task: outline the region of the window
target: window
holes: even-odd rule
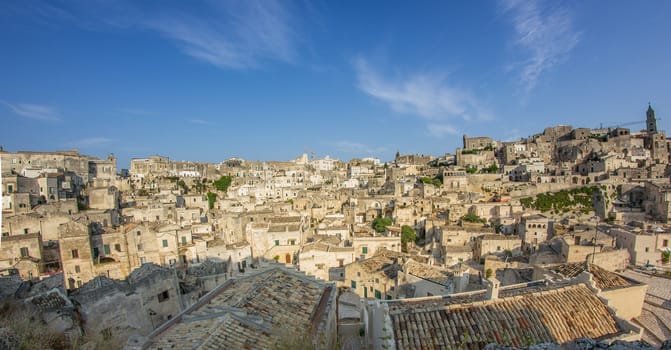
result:
[[[338,263],[339,268],[340,267],[343,267],[344,265],[344,259],[337,259]]]
[[[137,244],[137,249],[138,251],[142,251],[143,249],[143,245],[141,244]]]
[[[75,265],[75,271],[76,273],[80,273],[81,272],[80,267],[79,265]]]
[[[29,251],[27,247],[21,247],[20,250],[20,256],[23,257],[28,257],[29,255]]]
[[[28,234],[29,231],[28,228],[24,228],[24,234]]]
[[[356,289],[356,281],[352,280],[354,281],[351,281],[351,287],[352,289]]]
[[[77,281],[76,285],[77,283],[77,288],[80,288],[82,286],[82,282],[81,280],[77,280]]]
[[[71,251],[72,257],[73,258],[79,258],[78,249],[74,249]]]
[[[181,238],[183,246],[184,245],[188,244],[187,243],[187,238],[186,236],[182,236]]]
[[[367,254],[368,252],[368,247],[362,247],[362,254]]]
[[[646,247],[645,250],[646,253],[649,252],[649,247]]]
[[[666,238],[664,241],[663,239],[662,246],[663,247],[667,247],[669,242],[668,241]]]
[[[13,191],[13,187],[12,185],[8,185],[7,187],[7,191],[8,193],[12,193]]]
[[[376,289],[374,293],[375,294],[375,298],[377,299],[381,299],[382,298],[381,291],[380,291]]]
[[[169,291],[167,290],[160,293],[158,295],[158,302],[162,302],[169,299]]]
[[[112,337],[112,333],[111,328],[105,328],[100,332],[102,336],[103,340],[110,340]]]
[[[164,239],[163,241],[162,239],[162,246],[165,247],[163,248],[168,247],[168,240]]]
[[[295,240],[290,240],[289,243],[290,241],[290,245],[295,245]]]
[[[115,251],[120,252],[121,252],[121,245],[119,244],[115,244]]]
[[[98,257],[99,255],[99,249],[98,247],[94,247],[93,250],[94,259]]]
[[[104,250],[104,252],[106,255],[110,255],[111,254],[110,245],[107,245],[107,244],[103,246]]]
[[[501,250],[501,247],[499,246],[498,245],[496,250],[499,251]]]
[[[275,240],[275,246],[279,246],[280,242],[279,240]]]
[[[136,234],[138,236],[142,235],[141,234],[141,231],[137,231]]]

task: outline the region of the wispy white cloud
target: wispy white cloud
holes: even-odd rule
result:
[[[176,2],[160,2],[160,7],[152,6],[149,2],[126,0],[115,1],[95,1],[82,6],[76,2],[60,7],[51,6],[45,2],[44,9],[30,11],[41,21],[61,20],[75,23],[82,28],[93,31],[106,30],[140,30],[161,36],[172,42],[185,54],[223,69],[242,69],[257,68],[265,61],[294,62],[297,55],[297,44],[302,39],[298,26],[303,18],[295,13],[301,6],[281,0],[207,1],[186,5]]]
[[[271,0],[265,1],[245,1],[233,3],[216,3],[208,8],[205,15],[201,13],[197,15],[165,11],[154,18],[143,19],[140,25],[155,31],[172,40],[176,41],[184,53],[193,57],[221,68],[234,69],[243,69],[256,67],[261,60],[273,60],[292,63],[295,55],[295,44],[296,34],[292,26],[292,17],[285,2]]]
[[[383,147],[371,147],[367,145],[361,143],[345,140],[341,140],[334,143],[334,147],[339,151],[344,153],[355,154],[378,154],[387,151],[387,148]]]
[[[487,120],[491,118],[486,109],[467,89],[459,88],[450,83],[444,74],[434,72],[413,74],[395,79],[391,78],[376,70],[364,59],[360,58],[354,62],[358,80],[358,87],[367,94],[387,104],[393,111],[418,117],[426,121],[429,134],[433,136],[442,136],[450,134],[456,134],[457,130],[446,121],[458,120],[466,121],[479,120]]]
[[[124,114],[127,114],[135,116],[148,116],[153,114],[155,113],[151,110],[145,109],[143,108],[132,107],[128,108],[120,108],[116,109],[116,111]]]
[[[541,1],[513,0],[505,0],[503,4],[504,13],[509,13],[515,29],[515,44],[523,50],[528,57],[514,64],[515,71],[519,71],[520,84],[527,93],[536,86],[540,77],[543,73],[564,62],[568,59],[570,53],[580,40],[580,33],[574,30],[572,15],[569,10],[555,3],[550,6]]]
[[[450,125],[444,124],[429,123],[427,126],[428,135],[436,137],[442,137],[452,135],[458,135],[459,131],[454,127]]]
[[[44,121],[60,121],[59,115],[53,107],[41,105],[20,103],[12,103],[5,101],[0,101],[0,102],[9,108],[13,112],[17,115],[27,118]]]
[[[95,147],[105,145],[117,141],[116,139],[104,137],[92,137],[88,138],[85,138],[68,143],[67,146],[72,147]]]
[[[194,124],[205,125],[211,126],[216,124],[212,122],[207,120],[199,119],[187,119],[187,121]]]

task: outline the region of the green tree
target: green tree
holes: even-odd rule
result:
[[[420,178],[421,181],[425,184],[431,184],[437,187],[440,187],[442,184],[442,182],[440,178],[436,176],[436,177],[433,178],[425,177]]]
[[[372,223],[372,227],[378,232],[383,232],[386,230],[387,226],[389,226],[393,223],[391,218],[385,218],[375,218]]]
[[[497,173],[498,171],[498,166],[495,164],[493,164],[489,166],[488,167],[483,169],[483,172],[486,173]]]
[[[486,223],[486,220],[482,218],[477,215],[472,213],[465,214],[462,218],[463,221],[474,223]]]
[[[215,201],[216,201],[217,195],[216,193],[210,192],[208,190],[207,196],[209,207],[209,209],[213,209]]]
[[[403,252],[407,252],[407,243],[416,241],[417,237],[416,232],[411,226],[407,225],[403,225],[401,229],[401,236],[402,250]]]
[[[183,192],[186,194],[188,194],[188,187],[184,181],[180,179],[180,180],[177,181],[177,185],[182,188]]]
[[[214,187],[218,190],[224,192],[228,189],[232,182],[232,177],[230,176],[221,176],[219,179],[213,182]]]

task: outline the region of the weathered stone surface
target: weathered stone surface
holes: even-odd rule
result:
[[[642,341],[636,341],[630,342],[618,340],[610,344],[595,341],[595,340],[587,338],[583,338],[562,344],[550,343],[542,343],[529,346],[530,347],[517,348],[496,344],[488,344],[485,348],[485,350],[588,350],[597,349],[620,350],[655,350],[658,349]],[[661,350],[671,350],[671,340],[666,340],[662,345]]]
[[[0,328],[0,350],[16,350],[20,349],[20,343],[19,339],[10,329],[6,328]]]

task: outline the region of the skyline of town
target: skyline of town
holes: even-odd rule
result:
[[[258,348],[371,349],[482,348],[491,343],[512,347],[551,342],[568,346],[587,337],[618,347],[623,339],[666,349],[671,329],[668,324],[671,276],[671,165],[671,141],[659,127],[652,106],[645,111],[646,129],[549,126],[525,139],[509,142],[486,136],[464,136],[454,154],[439,156],[397,153],[392,162],[383,163],[377,158],[342,160],[303,155],[288,161],[260,161],[232,159],[216,163],[177,160],[160,156],[132,159],[129,169],[119,169],[116,157],[95,158],[75,151],[0,152],[2,204],[0,247],[0,301],[8,312],[0,315],[0,328],[18,348],[70,348],[69,344],[131,350],[177,348]],[[32,322],[26,330],[17,319]]]
[[[376,3],[351,4],[277,2],[203,3],[188,8],[172,2],[157,4],[125,2],[84,4],[70,1],[50,2],[37,1],[0,3],[0,44],[9,49],[0,58],[0,120],[13,126],[0,130],[3,147],[9,150],[48,150],[77,148],[84,153],[102,157],[113,151],[123,165],[132,158],[161,154],[171,158],[215,162],[227,157],[264,160],[287,160],[305,152],[342,159],[367,156],[392,159],[395,152],[439,155],[456,149],[463,134],[513,140],[536,133],[546,126],[563,124],[591,128],[641,121],[648,102],[660,113],[660,129],[668,129],[665,115],[671,110],[666,85],[671,73],[669,45],[660,45],[671,28],[664,16],[671,5],[665,1],[652,1],[638,4],[622,1],[609,2],[607,12],[600,3],[505,2],[429,3],[422,7]],[[31,129],[30,145],[15,129]]]
[[[387,159],[370,154],[368,155],[363,154],[359,155],[353,154],[348,158],[341,158],[327,153],[321,155],[307,148],[292,157],[280,159],[251,159],[235,155],[224,155],[218,159],[208,160],[199,160],[192,157],[184,159],[177,159],[166,153],[156,152],[151,154],[131,155],[127,155],[131,158],[118,158],[115,152],[109,150],[99,153],[86,154],[86,155],[100,158],[104,158],[109,155],[113,155],[116,159],[119,169],[129,169],[133,159],[143,159],[158,156],[180,161],[187,162],[221,163],[231,159],[240,159],[248,161],[268,162],[289,161],[305,156],[312,160],[317,159],[332,159],[347,162],[356,159],[374,158],[379,160],[383,163],[393,162],[393,158],[401,154],[411,154],[399,149]],[[486,137],[505,142],[511,142],[520,141],[531,137],[535,134],[542,133],[541,129],[526,137],[522,137],[515,139],[498,139],[493,135],[461,135],[460,137],[454,136],[453,139],[461,143],[464,137]],[[15,150],[5,149],[3,145],[3,150],[9,152],[42,152],[71,151],[75,150],[80,153],[80,148],[75,146],[70,149],[53,149],[49,150],[37,149],[17,149]],[[463,144],[458,144],[455,149],[445,151],[437,154],[423,153],[414,153],[417,155],[424,155],[438,158],[442,156],[451,155],[453,156],[457,149],[463,149]],[[633,123],[623,123],[622,127],[628,128],[629,125],[645,124],[645,121]],[[615,129],[616,125],[608,126],[600,125],[597,129]],[[645,127],[638,130],[634,127],[632,132],[645,132]],[[556,125],[549,125],[546,127],[560,127],[564,124],[558,124]],[[577,126],[569,125],[573,127],[581,128],[581,126]],[[657,118],[658,123],[662,118]],[[651,103],[647,107],[652,108]],[[659,131],[665,131],[661,127]]]

